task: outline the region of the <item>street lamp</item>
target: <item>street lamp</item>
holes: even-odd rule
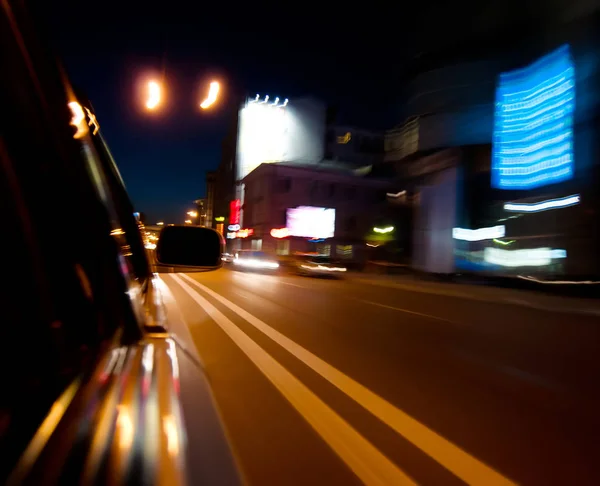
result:
[[[216,101],[220,90],[220,85],[216,80],[210,83],[208,95],[200,105],[201,109],[206,109],[213,105]]]
[[[156,81],[153,80],[148,82],[148,98],[146,102],[146,108],[149,110],[153,110],[157,108],[161,101],[161,88],[160,84]]]
[[[192,220],[188,219],[186,221],[185,219],[185,224],[192,224]]]
[[[187,212],[187,215],[193,218],[197,218],[198,214],[196,211],[191,210]]]
[[[164,224],[164,222],[162,221],[160,221],[156,224],[159,226],[163,226]]]

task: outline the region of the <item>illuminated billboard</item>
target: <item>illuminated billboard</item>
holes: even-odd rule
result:
[[[272,99],[268,96],[261,98],[258,94],[257,97],[246,102],[239,112],[239,123],[237,143],[237,165],[236,180],[241,180],[261,164],[286,161],[291,162],[318,163],[324,158],[325,104],[307,97],[290,101],[277,98]]]
[[[568,44],[565,45],[524,68],[501,74],[496,93],[492,159],[492,186],[501,189],[526,190],[567,180],[573,177],[574,168],[573,147],[573,122],[575,99],[575,71]]]
[[[238,148],[238,181],[244,177],[262,163],[269,162],[275,162],[284,160],[287,142],[287,125],[286,121],[287,99],[281,104],[278,99],[271,101],[267,95],[264,100],[258,98],[251,100],[241,109],[239,117]]]
[[[290,236],[304,237],[309,238],[330,238],[334,236],[335,224],[335,209],[318,207],[304,206],[298,206],[300,207],[287,209],[286,216],[286,226]]]

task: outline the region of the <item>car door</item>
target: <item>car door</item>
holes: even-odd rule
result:
[[[177,337],[167,332],[166,314],[152,313],[147,301],[153,280],[130,203],[116,167],[102,139],[92,107],[70,84],[43,41],[22,2],[3,2],[0,11],[0,199],[3,230],[5,284],[0,296],[3,325],[0,384],[0,479],[3,484],[200,484],[239,484],[240,477],[206,379],[196,355],[181,346]],[[156,309],[165,309],[158,298]]]

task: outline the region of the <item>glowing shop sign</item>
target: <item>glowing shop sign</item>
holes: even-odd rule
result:
[[[497,225],[499,226],[475,229],[453,228],[452,233],[454,239],[468,241],[481,241],[491,239],[496,239],[504,237],[506,229],[504,225]]]
[[[241,201],[237,199],[230,202],[230,216],[229,221],[232,225],[240,223],[240,219]]]
[[[306,206],[300,206],[295,208],[288,208],[286,214],[286,225],[290,236],[304,237],[309,238],[330,238],[334,237],[335,223],[335,208],[329,208]]]
[[[239,238],[246,238],[254,234],[254,230],[252,229],[242,229],[236,232],[236,237]]]
[[[284,238],[289,236],[289,232],[288,228],[275,228],[270,231],[270,235],[275,238]]]
[[[513,250],[506,250],[489,247],[484,249],[484,260],[489,263],[506,267],[533,267],[550,265],[556,259],[563,259],[567,257],[567,252],[563,249],[540,248]]]
[[[575,101],[575,70],[568,45],[565,45],[524,68],[501,74],[496,93],[492,159],[492,186],[501,189],[511,189],[526,190],[571,179],[574,171],[573,144],[573,120]]]
[[[578,194],[571,196],[534,203],[508,203],[504,204],[504,210],[512,212],[519,212],[530,213],[563,208],[575,205],[580,202],[580,197]]]

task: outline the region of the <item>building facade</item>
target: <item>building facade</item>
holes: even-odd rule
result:
[[[379,164],[383,161],[384,149],[384,134],[381,132],[376,132],[349,126],[337,125],[331,125],[326,127],[325,142],[325,159],[344,163],[350,167],[361,167]]]
[[[358,262],[368,259],[369,249],[379,245],[366,246],[372,236],[374,227],[394,227],[394,231],[401,232],[394,219],[395,213],[388,211],[387,194],[396,189],[391,182],[357,176],[353,172],[279,163],[275,164],[262,164],[244,178],[244,219],[241,238],[237,237],[229,244],[244,248],[258,249],[284,255],[300,252],[315,252]],[[320,227],[316,229],[314,234],[306,233],[302,236],[286,236],[292,227],[289,210],[301,207],[321,208],[336,210],[330,237],[324,237]]]
[[[216,175],[213,217],[220,219],[224,217],[226,227],[239,225],[247,226],[247,218],[253,218],[248,212],[247,195],[242,181],[262,164],[291,164],[304,167],[311,166],[318,169],[313,175],[319,178],[325,167],[351,169],[370,165],[383,159],[383,134],[370,132],[350,127],[334,126],[328,118],[328,111],[324,103],[312,97],[285,99],[257,95],[255,98],[244,100],[233,118],[229,131],[222,143],[221,159]]]
[[[599,240],[597,227],[600,150],[599,144],[600,70],[597,13],[539,30],[527,29],[524,36],[501,36],[474,56],[466,50],[433,61],[425,68],[415,71],[404,87],[404,103],[399,115],[405,120],[385,135],[385,160],[412,196],[414,220],[414,267],[430,272],[449,273],[460,271],[526,276],[541,279],[585,279],[600,275]]]

